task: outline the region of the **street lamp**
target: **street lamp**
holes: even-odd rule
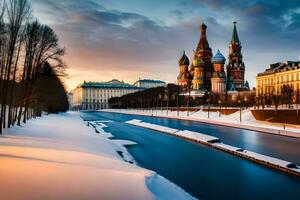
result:
[[[169,102],[169,88],[167,87],[169,87],[168,85],[165,89],[165,96],[164,97],[166,101],[167,106],[166,104],[166,116],[168,116]]]
[[[210,117],[210,99],[208,97],[207,101],[208,105],[208,120]]]
[[[190,98],[191,94],[189,93],[191,93],[190,88],[192,86],[188,85],[188,95],[187,108],[187,118],[189,115],[189,110],[190,102]]]
[[[221,117],[221,100],[218,101],[219,107],[219,117]]]
[[[248,108],[247,100],[248,101],[247,96],[246,95],[244,98],[244,100],[246,107],[246,111]]]
[[[179,93],[177,93],[177,116],[179,116]]]
[[[240,124],[242,121],[242,113],[241,100],[238,100],[238,101],[240,108]]]

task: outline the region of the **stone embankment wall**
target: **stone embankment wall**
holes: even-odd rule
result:
[[[294,109],[283,110],[279,110],[275,111],[275,109],[261,109],[259,110],[251,110],[252,114],[255,118],[256,120],[269,122],[276,123],[287,124],[300,125],[300,110]]]

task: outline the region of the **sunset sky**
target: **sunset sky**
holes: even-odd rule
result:
[[[68,89],[72,89],[85,80],[94,81],[106,81],[115,78],[131,83],[140,78],[160,79],[174,84],[178,74],[178,61],[184,49],[191,58],[200,36],[198,28],[202,21],[208,26],[207,35],[214,54],[219,48],[226,58],[228,54],[228,46],[232,32],[232,22],[235,18],[238,23],[238,33],[243,46],[242,50],[246,67],[246,78],[254,87],[256,74],[268,67],[270,63],[287,60],[298,60],[300,53],[300,0],[254,0],[250,1],[240,0],[112,0],[32,0],[34,14],[41,22],[49,25],[56,31],[60,38],[61,45],[66,47],[67,51],[65,60],[68,65],[68,77],[65,81]]]

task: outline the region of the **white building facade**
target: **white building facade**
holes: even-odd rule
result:
[[[142,88],[122,82],[115,79],[108,82],[85,82],[81,84],[75,89],[71,92],[72,94],[71,102],[70,102],[72,110],[96,110],[105,109],[109,108],[108,99],[115,97],[120,97],[127,94],[136,92],[142,90]]]

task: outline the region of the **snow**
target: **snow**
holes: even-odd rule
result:
[[[211,143],[209,142],[219,141],[219,138],[212,136],[196,132],[185,130],[184,131],[180,131],[176,133],[174,133],[178,136],[193,140],[195,141],[202,142]]]
[[[243,151],[245,152],[241,152],[241,153],[246,155],[252,158],[253,158],[263,161],[271,163],[282,167],[286,167],[287,165],[291,164],[290,162],[275,158],[268,156],[253,152],[249,151]]]
[[[110,140],[104,129],[105,122],[94,122],[95,128],[89,127],[85,125],[77,113],[72,112],[56,115],[49,115],[41,118],[28,121],[28,123],[22,127],[14,127],[5,131],[4,135],[0,136],[0,185],[0,199],[26,200],[45,199],[70,199],[74,200],[93,199],[120,199],[124,200],[145,199],[168,199],[169,195],[173,199],[195,199],[169,181],[158,175],[154,172],[129,163],[132,159],[124,145],[135,145],[132,141]],[[99,130],[99,134],[95,133],[95,129]]]
[[[156,110],[153,111],[153,116],[171,118],[179,119],[190,120],[219,125],[228,126],[247,129],[250,130],[282,135],[286,136],[295,137],[300,137],[300,126],[289,125],[285,125],[285,127],[282,125],[266,122],[256,120],[252,114],[250,109],[242,110],[242,122],[240,122],[240,110],[234,113],[229,115],[223,115],[222,114],[220,118],[219,112],[210,112],[208,119],[208,112],[201,110],[194,112],[189,112],[188,115],[186,111],[180,112],[174,111]],[[147,110],[118,109],[108,109],[104,110],[101,110],[101,112],[110,112],[131,114],[140,115],[152,116],[152,112]]]
[[[234,151],[232,152],[236,151],[239,151],[243,149],[237,147],[222,143],[217,143],[213,144],[213,145],[222,149],[229,150],[230,151]]]
[[[153,175],[155,176],[150,176],[146,178],[146,184],[152,193],[156,195],[154,196],[158,196],[162,199],[171,200],[184,200],[186,199],[186,195],[184,191],[174,184],[169,182],[168,180],[160,178],[159,175]]]
[[[222,143],[219,138],[212,136],[192,131],[186,130],[171,132],[168,129],[168,127],[160,126],[154,124],[142,122],[141,120],[132,119],[134,120],[127,121],[126,123],[141,127],[159,131],[190,140],[205,144],[212,147],[222,150],[226,152],[229,152],[233,154],[238,155],[244,158],[257,161],[260,163],[266,163],[270,164],[274,166],[278,166],[286,170],[287,171],[292,171],[298,173],[300,173],[300,166],[295,169],[289,168],[288,165],[294,164],[292,163],[287,161],[272,157],[257,153],[249,151],[233,146]]]
[[[155,130],[161,132],[172,134],[173,134],[179,131],[178,129],[175,129],[167,127],[154,124],[143,122],[139,120],[133,119],[135,120],[130,120],[125,123],[129,124],[139,126],[141,127],[150,129]]]

